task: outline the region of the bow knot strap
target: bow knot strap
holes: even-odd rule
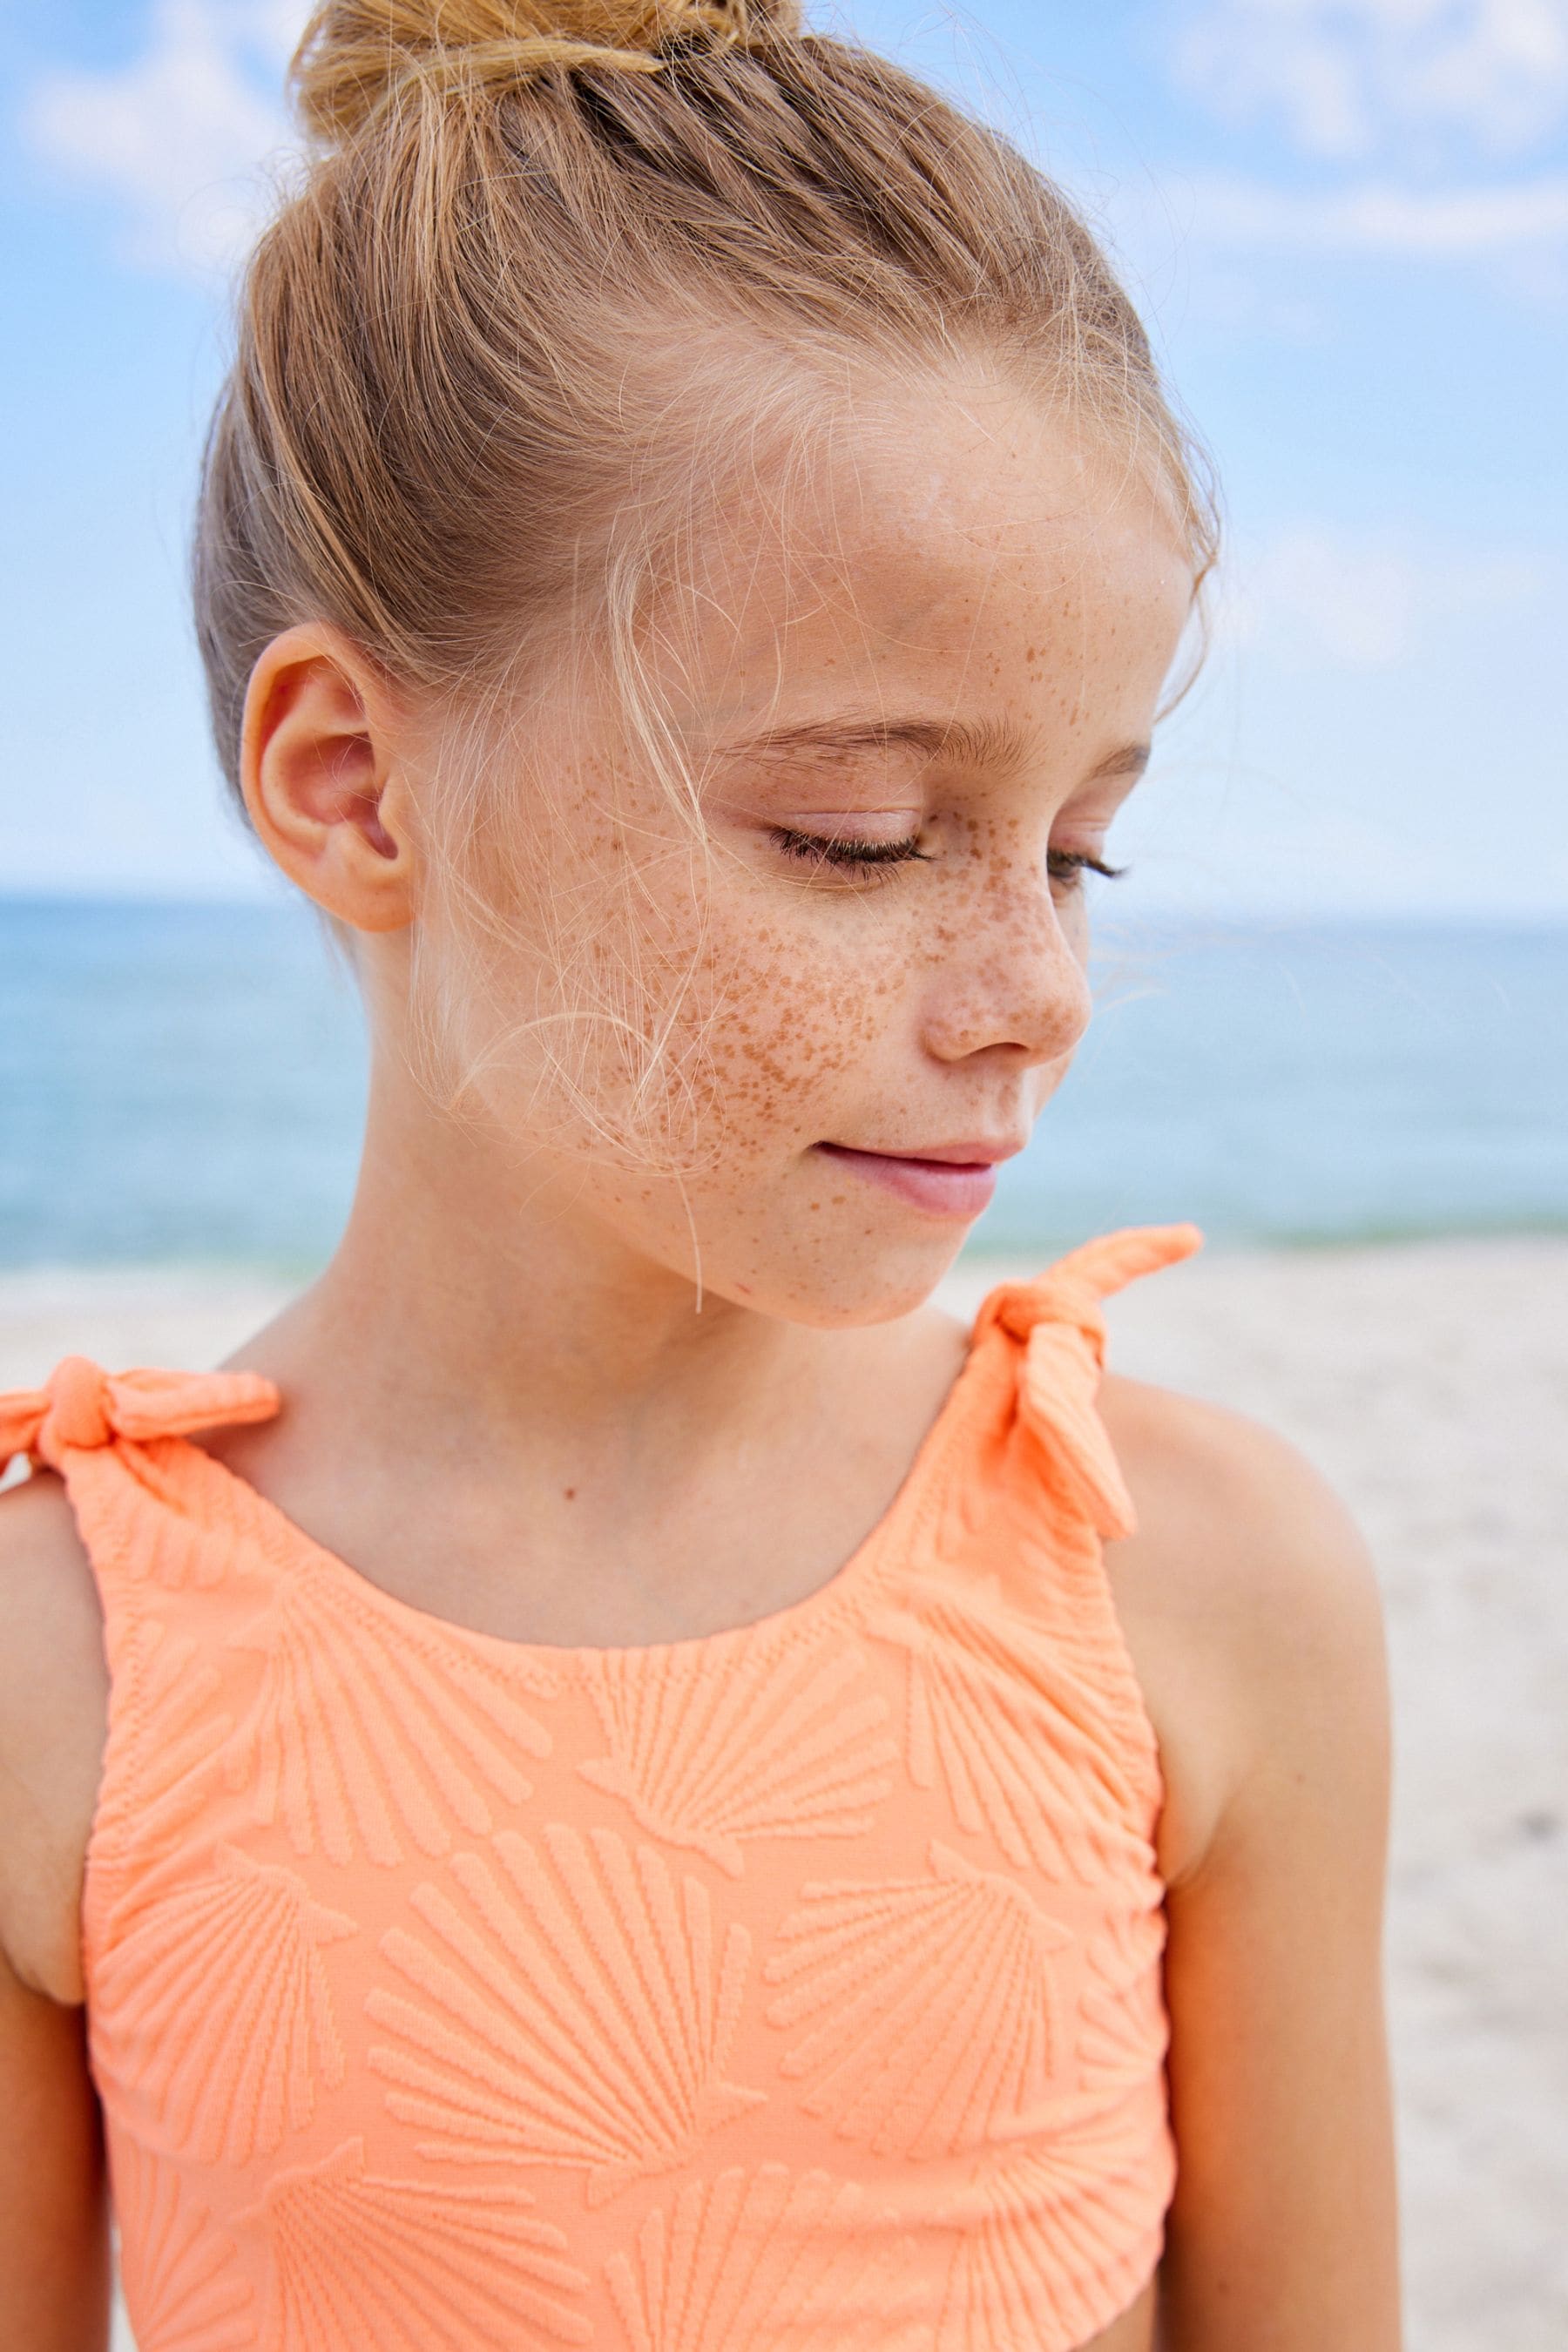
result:
[[[1039,1321],[1030,1334],[1024,1353],[1019,1389],[1019,1414],[1045,1452],[1055,1482],[1075,1507],[1088,1517],[1102,1538],[1119,1538],[1134,1532],[1133,1505],[1096,1402],[1100,1370],[1103,1330],[1092,1336],[1070,1321]]]
[[[17,1453],[26,1452],[33,1462],[59,1469],[65,1454],[108,1446],[118,1439],[140,1442],[225,1423],[258,1421],[277,1413],[281,1399],[275,1382],[251,1370],[187,1373],[144,1366],[111,1374],[87,1356],[70,1353],[58,1361],[41,1390],[0,1391],[0,1472]]]
[[[988,1318],[1019,1346],[1018,1410],[1020,1419],[1038,1445],[1057,1490],[1106,1538],[1124,1537],[1135,1531],[1134,1508],[1096,1401],[1107,1348],[1103,1300],[1138,1276],[1188,1256],[1202,1245],[1202,1232],[1192,1223],[1124,1228],[1093,1238],[1029,1281],[1005,1285],[991,1295]]]

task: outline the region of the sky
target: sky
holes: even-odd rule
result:
[[[1568,765],[1560,715],[1568,604],[1568,0],[979,0],[940,9],[889,0],[817,0],[813,23],[854,33],[940,82],[1005,128],[1083,208],[1143,312],[1169,381],[1216,461],[1226,522],[1214,649],[1198,685],[1158,732],[1154,764],[1118,824],[1111,850],[1131,866],[1118,909],[1227,919],[1317,917],[1558,920],[1568,915]],[[55,0],[0,16],[0,268],[15,358],[0,375],[0,891],[267,898],[283,887],[229,810],[211,749],[184,588],[185,549],[202,433],[226,362],[233,272],[289,158],[281,72],[306,11],[293,0]]]

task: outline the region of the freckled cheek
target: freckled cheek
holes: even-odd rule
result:
[[[693,1004],[692,1042],[700,1038],[728,1133],[738,1143],[745,1131],[795,1126],[816,1099],[841,1098],[844,1082],[868,1071],[885,1038],[896,1030],[909,980],[909,958],[886,924],[876,936],[846,937],[826,924],[795,930],[760,922],[711,939],[706,960],[705,1013]],[[875,918],[864,910],[865,932],[870,933]]]

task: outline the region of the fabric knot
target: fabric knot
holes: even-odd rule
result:
[[[1062,1323],[1079,1329],[1098,1353],[1103,1347],[1103,1322],[1100,1311],[1101,1295],[1088,1279],[1065,1264],[1048,1270],[1032,1282],[1008,1286],[1002,1296],[996,1318],[1012,1337],[1026,1344],[1042,1323]]]
[[[45,1385],[50,1402],[45,1423],[58,1444],[89,1447],[106,1444],[112,1432],[108,1404],[108,1379],[102,1369],[84,1355],[69,1354],[58,1360]]]
[[[1107,1346],[1102,1300],[1136,1276],[1189,1255],[1202,1245],[1202,1234],[1193,1223],[1125,1228],[1094,1237],[1029,1281],[998,1286],[986,1301],[981,1317],[1019,1345],[1017,1411],[1040,1449],[1048,1483],[1063,1501],[1108,1538],[1130,1535],[1135,1528],[1133,1507],[1096,1402]]]
[[[250,1370],[185,1373],[145,1366],[112,1374],[84,1355],[71,1354],[59,1359],[41,1389],[0,1392],[0,1473],[17,1453],[26,1452],[33,1461],[59,1470],[70,1454],[104,1448],[118,1439],[138,1442],[227,1422],[249,1422],[271,1417],[282,1401],[275,1382]]]
[[[1104,1298],[1137,1277],[1190,1255],[1202,1246],[1203,1235],[1194,1224],[1184,1223],[1161,1226],[1122,1228],[1094,1237],[1065,1255],[1031,1280],[1001,1286],[988,1303],[990,1313],[1014,1338],[1026,1341],[1042,1320],[1067,1322],[1081,1329],[1103,1360],[1104,1333],[1101,1308]]]

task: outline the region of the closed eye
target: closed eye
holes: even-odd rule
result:
[[[928,859],[928,854],[920,850],[918,835],[899,841],[872,841],[830,836],[816,836],[787,827],[770,828],[773,840],[787,855],[813,865],[826,865],[847,867],[882,866]]]
[[[1107,878],[1121,878],[1129,869],[1124,866],[1113,866],[1088,854],[1054,850],[1048,853],[1047,862],[1052,878],[1071,882],[1079,879],[1085,871],[1091,871]]]
[[[860,868],[930,861],[930,855],[919,847],[919,835],[895,841],[869,841],[837,836],[816,836],[790,827],[773,827],[770,835],[784,854],[813,866]],[[1047,854],[1050,879],[1073,884],[1088,870],[1106,878],[1121,878],[1128,871],[1086,853],[1052,849]]]

